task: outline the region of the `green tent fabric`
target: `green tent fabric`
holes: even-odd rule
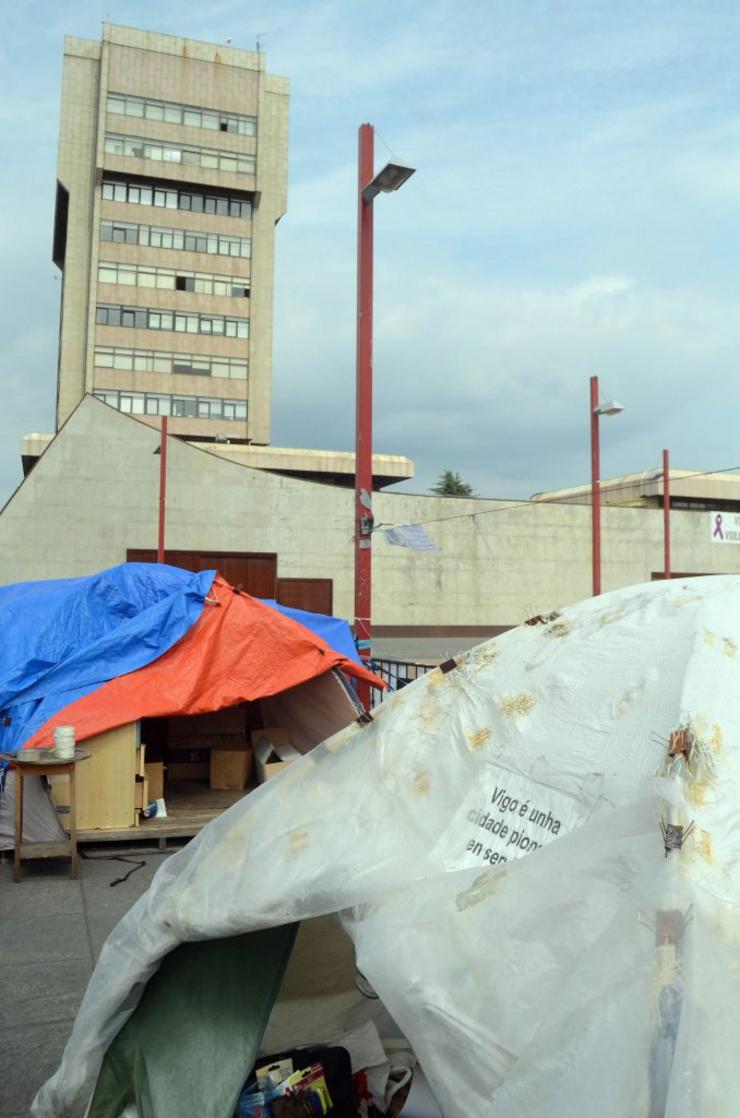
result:
[[[291,953],[298,925],[293,924],[222,939],[183,943],[166,956],[156,974],[149,980],[138,1006],[110,1046],[104,1060],[87,1118],[119,1118],[126,1105],[135,1101],[140,1118],[181,1118],[185,1115],[197,1115],[201,1118],[232,1118],[241,1088],[254,1061]]]

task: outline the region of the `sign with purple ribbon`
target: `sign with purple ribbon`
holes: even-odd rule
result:
[[[740,544],[740,514],[734,513],[712,511],[710,515],[710,529],[712,542],[727,544]]]

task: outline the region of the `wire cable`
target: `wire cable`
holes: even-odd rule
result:
[[[414,524],[426,525],[450,521],[474,518],[536,505],[572,505],[580,507],[591,505],[590,499],[580,501],[574,496],[565,496],[549,498],[527,499],[503,504],[504,499],[491,498],[491,500],[502,500],[495,508],[421,520],[413,520]],[[740,464],[719,470],[715,469],[684,474],[674,480],[682,482],[694,478],[734,472],[740,470]],[[640,482],[639,475],[631,481],[619,486],[610,486],[602,490],[603,494],[612,494],[631,489]],[[643,478],[644,481],[654,481],[662,478],[662,470],[658,469],[652,476]],[[391,527],[391,524],[381,523],[373,527],[372,532],[382,531],[384,527]],[[464,499],[481,499],[473,497]]]

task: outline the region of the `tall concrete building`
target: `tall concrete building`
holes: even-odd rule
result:
[[[53,257],[63,274],[56,420],[58,429],[87,392],[155,426],[167,414],[171,433],[204,442],[269,443],[275,225],[286,210],[288,109],[288,80],[267,74],[263,54],[104,23],[101,42],[69,37],[65,42]]]

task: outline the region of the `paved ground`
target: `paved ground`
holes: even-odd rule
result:
[[[467,650],[483,642],[486,638],[447,637],[443,638],[417,637],[379,637],[373,641],[372,651],[374,656],[381,659],[411,662],[431,662],[435,664]]]
[[[153,853],[98,847],[81,859],[79,880],[70,880],[68,866],[61,862],[27,863],[20,884],[12,882],[12,864],[0,864],[0,1035],[3,1039],[0,1066],[0,1118],[27,1118],[29,1104],[40,1086],[56,1068],[94,962],[109,931],[149,884],[158,866],[172,851]],[[114,852],[146,863],[126,881],[111,888],[111,883],[134,867],[109,858]]]

